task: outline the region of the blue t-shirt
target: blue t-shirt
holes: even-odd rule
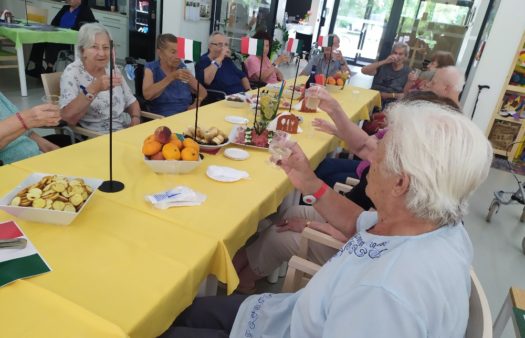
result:
[[[27,136],[27,133],[20,136],[5,146],[4,148],[0,149],[0,160],[5,164],[11,163],[17,161],[33,156],[37,155],[41,153],[36,142]],[[0,121],[6,119],[16,113],[19,110],[0,92]]]
[[[464,338],[469,314],[470,277],[469,272],[472,261],[472,245],[462,224],[443,226],[431,232],[415,236],[381,236],[372,234],[367,231],[377,223],[377,212],[363,212],[357,220],[357,232],[315,275],[304,288],[295,293],[265,294],[248,297],[240,306],[229,337],[263,337],[340,338],[347,337],[358,338],[379,337]]]
[[[62,28],[72,28],[75,24],[78,15],[80,11],[80,7],[77,7],[76,9],[71,12],[68,9],[61,18],[59,26]]]
[[[217,71],[214,79],[210,85],[205,87],[208,89],[216,90],[225,92],[228,95],[245,91],[241,81],[246,75],[244,72],[237,68],[230,58],[225,58],[222,63],[221,67]],[[201,83],[205,83],[204,78],[204,69],[210,66],[212,60],[208,57],[209,52],[203,55],[202,55],[199,61],[196,65],[196,77]],[[217,96],[213,93],[209,93],[208,96]],[[221,99],[224,97],[218,97]]]
[[[178,80],[171,82],[158,97],[150,101],[149,108],[152,113],[159,114],[165,116],[170,116],[187,110],[192,102],[191,90],[189,84]],[[155,61],[146,63],[145,67],[151,70],[153,74],[153,79],[154,83],[161,82],[166,76],[163,70],[161,69],[160,60]],[[186,65],[181,61],[177,69],[187,69]]]

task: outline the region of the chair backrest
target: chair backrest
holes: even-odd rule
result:
[[[63,72],[56,72],[54,73],[42,73],[41,76],[45,94],[48,95],[60,95],[60,80],[62,73]]]
[[[471,293],[469,301],[469,316],[465,338],[493,338],[492,325],[492,320],[490,308],[485,293],[479,280],[473,269],[470,270],[471,283]]]

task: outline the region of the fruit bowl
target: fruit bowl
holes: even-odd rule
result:
[[[190,172],[196,168],[201,164],[202,160],[200,157],[197,161],[175,160],[150,160],[144,157],[144,161],[155,173],[176,174],[184,174]]]
[[[336,92],[341,90],[342,88],[342,86],[338,85],[327,84],[325,87],[326,87],[327,91],[332,92]]]

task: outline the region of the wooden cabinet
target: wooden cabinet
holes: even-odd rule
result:
[[[513,160],[521,155],[523,148],[523,141],[525,141],[525,85],[515,83],[515,67],[518,63],[523,65],[523,54],[525,50],[525,33],[517,49],[512,67],[508,72],[506,81],[507,85],[502,89],[498,104],[492,118],[487,131],[488,138],[491,142],[494,150],[494,154],[507,156],[509,160]],[[522,68],[525,72],[525,67]]]

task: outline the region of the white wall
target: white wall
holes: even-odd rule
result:
[[[184,0],[164,0],[163,4],[162,33],[170,33],[175,35],[175,36],[187,38],[202,42],[202,54],[207,51],[208,38],[209,34],[210,20],[192,21],[188,21],[184,20]]]
[[[523,18],[523,0],[502,0],[495,17],[493,25],[485,47],[484,52],[475,72],[469,76],[469,81],[473,84],[466,91],[462,100],[464,111],[470,118],[478,90],[478,85],[489,85],[490,89],[482,91],[480,96],[475,115],[473,120],[482,130],[486,130],[490,121],[492,114],[499,103],[498,100],[502,89],[507,85],[505,81],[517,51],[522,46],[518,46],[522,36],[525,31],[525,21]]]
[[[471,56],[474,51],[475,45],[477,40],[478,34],[481,34],[480,30],[490,1],[488,0],[476,0],[473,4],[473,8],[476,8],[476,11],[469,27],[465,33],[464,41],[463,42],[457,58],[457,66],[465,71],[468,66],[469,61]]]

